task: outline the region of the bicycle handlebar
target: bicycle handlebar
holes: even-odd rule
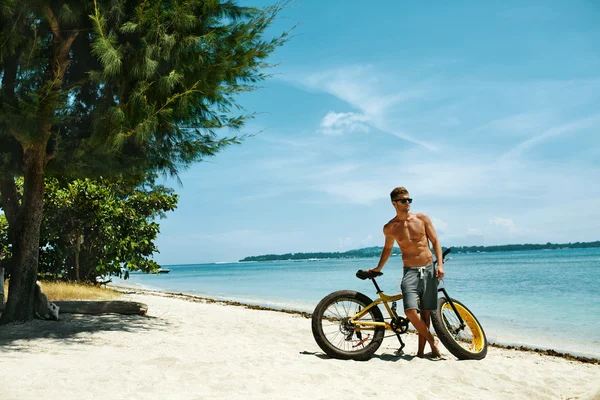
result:
[[[445,250],[442,255],[442,258],[445,262],[445,258],[447,254],[451,253],[451,248],[449,248]],[[436,259],[433,264],[435,266],[436,266],[438,262]]]

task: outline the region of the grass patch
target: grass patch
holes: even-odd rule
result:
[[[114,300],[119,298],[122,294],[113,290],[102,287],[88,284],[64,282],[43,281],[39,282],[43,292],[48,297],[49,301],[74,300]],[[5,283],[5,302],[8,294],[8,280]]]

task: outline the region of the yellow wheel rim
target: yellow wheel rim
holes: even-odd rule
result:
[[[451,334],[455,342],[468,351],[475,354],[480,352],[483,350],[485,343],[485,336],[480,326],[474,316],[464,307],[455,301],[454,305],[466,325],[465,329],[459,330],[460,322],[451,306],[449,302],[445,302],[441,308],[442,318],[443,322],[447,329]]]

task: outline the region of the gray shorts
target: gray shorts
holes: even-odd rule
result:
[[[404,267],[404,274],[401,284],[401,288],[403,296],[403,300],[404,310],[413,309],[419,309],[425,311],[433,311],[437,310],[437,302],[438,298],[437,291],[437,279],[435,275],[435,267],[431,264],[423,267]],[[418,301],[420,299],[420,305]]]

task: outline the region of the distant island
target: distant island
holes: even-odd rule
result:
[[[329,259],[358,258],[379,257],[383,248],[374,246],[342,252],[325,252],[303,253],[270,254],[255,256],[250,256],[238,261],[240,262],[261,261],[305,260],[310,259]],[[549,242],[545,244],[515,244],[491,246],[452,246],[452,253],[459,253],[496,252],[533,250],[553,250],[571,248],[593,248],[600,247],[600,240],[593,242],[582,242],[555,244]],[[392,253],[393,257],[401,254],[399,248],[394,247]]]

